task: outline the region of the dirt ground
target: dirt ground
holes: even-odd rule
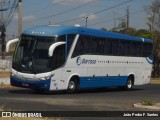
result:
[[[0,78],[5,78],[10,76],[11,72],[7,71],[0,71]]]

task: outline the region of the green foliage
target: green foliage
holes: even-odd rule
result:
[[[136,35],[137,37],[148,38],[152,38],[152,32],[148,30],[142,29],[140,29],[136,31]]]
[[[152,39],[152,32],[148,30],[144,29],[140,29],[136,30],[135,28],[129,27],[131,28],[126,28],[119,30],[114,30],[114,29],[110,31],[115,32],[116,32],[129,35],[143,38],[148,38]]]
[[[136,29],[129,27],[131,28],[125,28],[125,29],[118,31],[121,33],[133,36],[137,35],[136,34]]]
[[[143,105],[149,106],[153,106],[153,102],[149,100],[142,100],[141,103]]]
[[[147,9],[149,10],[147,11],[146,11],[148,15],[148,23],[147,23],[150,29],[151,32],[152,30],[152,38],[154,41],[154,52],[153,50],[154,58],[153,68],[152,77],[158,78],[159,76],[160,78],[160,44],[159,46],[160,42],[160,0],[155,0],[152,2],[153,3],[149,5]]]
[[[107,31],[107,29],[103,27],[104,28],[100,28],[102,29],[100,30]]]

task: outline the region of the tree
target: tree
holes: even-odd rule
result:
[[[128,29],[127,24],[125,19],[121,19],[120,23],[119,23],[118,27],[114,28],[113,28],[109,31],[116,32],[124,34],[127,34],[133,36],[137,35],[136,34],[136,29],[135,29],[131,27],[129,27]]]
[[[118,31],[121,33],[133,36],[137,35],[136,34],[136,29],[130,27],[128,28],[123,28],[125,29]]]
[[[107,29],[103,27],[103,28],[100,29],[104,31],[109,31]]]
[[[0,3],[0,30],[1,34],[0,37],[2,48],[2,59],[5,59],[5,55],[6,41],[5,42],[6,34],[6,28],[9,24],[13,18],[16,12],[18,5],[17,7],[18,0],[1,0]]]
[[[152,32],[149,30],[144,29],[140,29],[136,31],[136,35],[137,37],[148,38],[152,38]]]
[[[155,0],[149,7],[148,5],[147,12],[149,17],[148,18],[148,23],[147,23],[149,27],[152,34],[151,35],[151,36],[154,41],[154,50],[153,52],[154,56],[153,71],[153,77],[160,77],[160,0]]]

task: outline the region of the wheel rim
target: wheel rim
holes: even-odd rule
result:
[[[70,81],[68,87],[68,89],[73,90],[75,89],[75,83],[72,81]]]
[[[133,81],[129,80],[128,79],[127,86],[129,89],[132,88],[132,82]]]

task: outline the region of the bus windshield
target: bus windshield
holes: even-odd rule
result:
[[[54,37],[48,37],[34,36],[22,35],[15,51],[13,58],[13,64],[12,62],[13,69],[14,69],[20,72],[36,74],[39,73],[48,72],[52,70],[53,69],[51,63],[53,57],[49,57],[48,54],[48,50],[51,45],[56,42],[60,40],[59,39]],[[63,41],[65,41],[64,39]]]

